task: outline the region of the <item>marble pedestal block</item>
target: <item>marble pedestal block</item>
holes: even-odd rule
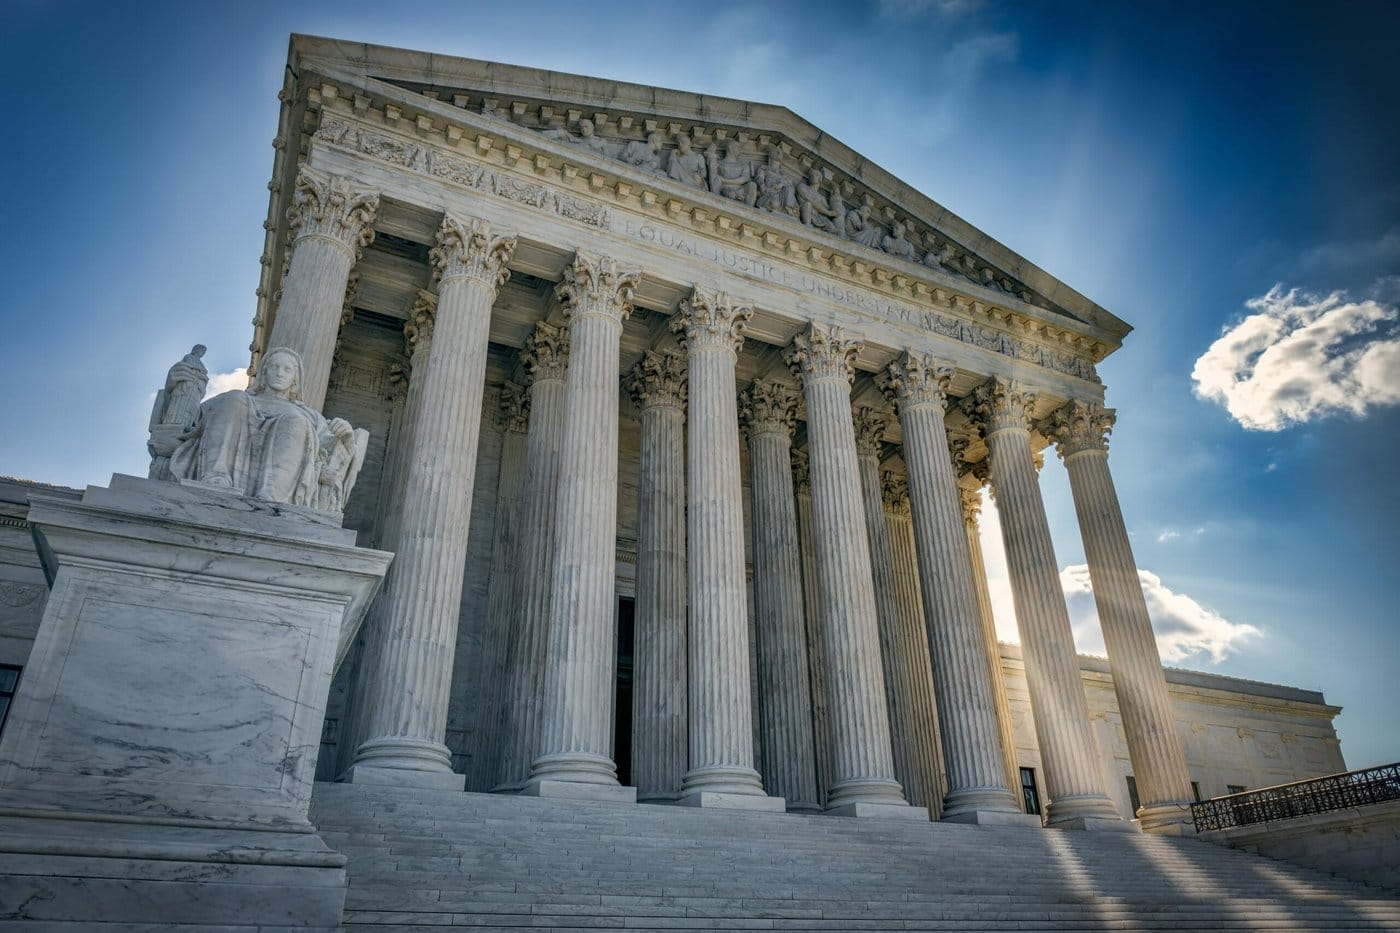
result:
[[[34,922],[171,926],[338,929],[344,900],[344,858],[326,847],[308,820],[308,807],[329,687],[344,632],[354,632],[387,568],[392,555],[354,547],[354,533],[338,527],[338,515],[244,498],[229,492],[118,475],[109,488],[89,487],[80,502],[34,495],[29,516],[52,592],[0,746],[0,916]]]

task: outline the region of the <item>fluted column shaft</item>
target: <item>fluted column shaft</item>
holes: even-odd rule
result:
[[[1030,445],[1028,417],[1036,399],[1023,387],[996,379],[979,388],[975,396],[988,451],[1026,669],[1026,673],[1049,801],[1046,808],[1047,825],[1088,826],[1122,821],[1107,795],[1091,728],[1069,618]]]
[[[742,331],[753,310],[726,295],[696,288],[673,321],[687,351],[689,398],[687,459],[689,471],[688,546],[690,634],[690,767],[683,781],[683,798],[705,794],[763,795],[762,781],[754,766],[744,538],[735,369]]]
[[[765,786],[772,796],[785,798],[790,811],[815,811],[821,809],[817,791],[802,572],[791,466],[791,439],[798,401],[796,393],[779,383],[756,380],[741,398],[741,414],[747,430],[752,504],[753,580],[759,673],[760,731]]]
[[[1020,779],[1014,731],[1005,681],[980,536],[977,516],[980,509],[980,493],[976,490],[962,490],[965,527],[967,531],[973,578],[977,593],[988,660],[991,668],[993,689],[1006,773],[1007,786],[1015,793],[1019,787]]]
[[[418,423],[409,460],[393,566],[387,585],[386,617],[377,647],[378,663],[367,720],[367,738],[357,750],[356,766],[450,773],[450,756],[444,742],[477,455],[491,309],[498,287],[510,275],[506,267],[515,245],[514,236],[493,237],[486,221],[447,216],[442,223],[432,257],[439,280],[433,347],[424,376]]]
[[[1097,403],[1071,402],[1055,413],[1050,423],[1069,477],[1100,622],[1140,800],[1139,816],[1143,830],[1176,832],[1190,820],[1190,776],[1170,700],[1156,642],[1121,509],[1108,466],[1106,436],[1115,414]]]
[[[640,273],[622,270],[611,257],[593,258],[580,250],[557,292],[569,317],[570,361],[566,380],[564,434],[561,452],[545,684],[545,702],[541,746],[530,771],[531,792],[546,793],[543,783],[618,784],[612,756],[615,653],[615,584],[618,448],[619,355],[623,320],[630,314],[632,296]]]
[[[490,791],[496,784],[501,765],[504,742],[504,706],[507,693],[509,652],[516,602],[515,595],[518,567],[520,503],[527,458],[528,400],[524,387],[506,381],[500,391],[500,424],[501,432],[496,509],[492,543],[487,610],[482,633],[475,719],[478,728],[468,788],[477,791]]]
[[[882,479],[883,521],[888,543],[893,615],[886,658],[887,681],[894,683],[892,711],[893,742],[897,774],[912,805],[927,807],[934,819],[940,816],[946,789],[942,766],[937,708],[908,499],[907,484],[887,473]],[[866,481],[866,458],[862,457],[862,481]],[[879,553],[872,537],[872,555]]]
[[[565,421],[565,382],[568,357],[567,332],[542,323],[535,326],[521,359],[530,378],[530,415],[527,432],[525,476],[521,504],[518,556],[515,571],[515,611],[508,652],[506,690],[503,707],[503,743],[496,791],[517,792],[526,785],[534,757],[539,753],[544,700],[543,686],[550,614],[561,447]]]
[[[302,401],[319,411],[324,403],[350,273],[363,247],[371,243],[378,205],[378,193],[355,187],[350,178],[324,174],[302,165],[298,175],[289,217],[293,240],[286,277],[267,347],[285,346],[297,351],[303,361]]]
[[[793,480],[797,491],[796,504],[804,602],[804,628],[808,660],[812,726],[811,740],[817,779],[817,800],[820,805],[825,806],[828,788],[832,785],[825,666],[821,635],[821,626],[812,519],[808,454],[806,450],[793,450]]]
[[[827,811],[856,812],[861,804],[908,806],[894,772],[869,549],[851,416],[850,393],[854,355],[860,345],[835,328],[815,324],[790,347],[789,359],[801,373],[807,410],[814,539],[828,699],[833,781],[826,804]]]
[[[886,392],[895,400],[900,417],[921,580],[930,584],[922,587],[928,642],[934,668],[947,786],[943,819],[978,819],[980,814],[1013,814],[1021,810],[1006,783],[989,668],[958,491],[944,425],[946,394],[954,369],[916,353],[907,353],[887,370],[882,380]]]
[[[683,357],[677,353],[648,352],[626,379],[626,385],[641,411],[641,435],[639,464],[631,774],[640,801],[678,800],[688,758],[685,428],[686,371]]]

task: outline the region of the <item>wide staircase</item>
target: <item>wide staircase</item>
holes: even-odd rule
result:
[[[440,930],[445,926],[522,930],[796,930],[1089,931],[1210,930],[1295,931],[1400,930],[1400,896],[1200,841],[1125,834],[982,827],[568,801],[335,784],[316,785],[312,815],[327,843],[349,857],[346,929]]]

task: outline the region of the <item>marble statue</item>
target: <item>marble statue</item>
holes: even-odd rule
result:
[[[746,204],[751,207],[755,205],[758,193],[758,188],[751,163],[739,156],[737,143],[731,141],[724,149],[724,155],[720,158],[716,147],[712,147],[707,154],[711,192]]]
[[[756,206],[762,209],[794,216],[798,216],[798,204],[795,193],[796,181],[781,165],[774,151],[770,149],[767,161],[756,166],[754,176],[758,191]]]
[[[547,131],[543,135],[549,138],[569,143],[602,156],[610,158],[616,157],[616,148],[606,140],[595,135],[595,127],[592,120],[584,118],[578,121],[579,136],[575,136],[565,128],[561,127]]]
[[[844,216],[844,208],[841,204],[838,193],[834,190],[829,198],[821,189],[822,175],[820,168],[813,166],[809,171],[806,181],[797,183],[794,190],[795,197],[799,207],[799,218],[803,224],[832,233],[837,233],[837,222]]]
[[[670,156],[667,173],[670,178],[691,187],[704,189],[708,187],[706,161],[700,153],[694,152],[689,137],[679,134],[676,139],[677,148]]]
[[[663,174],[661,159],[661,144],[662,138],[660,133],[653,131],[647,135],[646,140],[638,140],[629,142],[618,157],[622,162],[655,174]]]
[[[861,245],[879,249],[884,236],[884,229],[872,219],[873,203],[868,195],[862,201],[859,207],[846,213],[844,224],[844,234],[846,238]]]
[[[893,256],[913,262],[919,262],[918,249],[906,238],[907,226],[903,221],[895,221],[892,225],[891,233],[883,237],[881,244],[883,251]]]
[[[210,376],[202,360],[207,348],[203,345],[197,344],[170,368],[163,388],[156,393],[149,424],[148,450],[153,457],[148,476],[153,479],[170,479],[169,458],[179,444],[181,437],[195,422]]]
[[[327,420],[317,411],[299,400],[303,368],[300,355],[286,347],[275,347],[265,355],[250,388],[223,393],[202,403],[195,421],[169,459],[170,478],[234,491],[255,498],[334,511],[342,511],[364,458],[369,433],[338,418]]]

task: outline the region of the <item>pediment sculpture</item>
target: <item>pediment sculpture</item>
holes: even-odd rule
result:
[[[199,401],[209,378],[198,358],[204,348],[198,347],[169,370],[166,387],[158,395],[149,445],[153,458],[151,477],[229,490],[248,497],[335,512],[343,511],[366,454],[369,434],[340,418],[329,419],[299,399],[303,368],[299,354],[286,347],[274,347],[265,354],[250,387]]]

